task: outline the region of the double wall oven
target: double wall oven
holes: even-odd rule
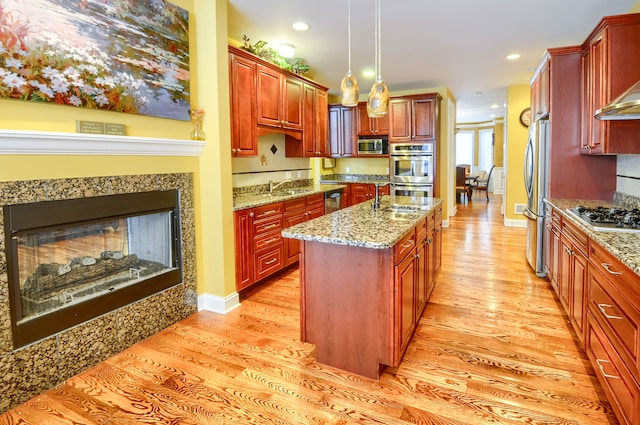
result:
[[[390,169],[391,195],[393,200],[397,196],[401,196],[410,197],[413,204],[422,204],[426,199],[434,196],[434,145],[430,143],[389,143]]]

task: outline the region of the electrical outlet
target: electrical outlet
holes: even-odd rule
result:
[[[349,173],[350,172],[350,168],[348,165],[346,168],[346,172]]]
[[[302,178],[302,171],[298,171],[297,174],[298,179]]]
[[[285,178],[288,179],[292,178],[292,173],[290,171],[286,171],[285,174]]]
[[[387,176],[389,173],[389,169],[387,166],[386,171]]]

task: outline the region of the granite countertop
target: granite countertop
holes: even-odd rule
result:
[[[321,183],[360,183],[367,184],[384,183],[389,182],[389,175],[375,175],[353,174],[329,174],[321,176]]]
[[[626,265],[640,277],[640,233],[610,232],[593,230],[591,226],[580,221],[578,219],[566,212],[566,209],[578,206],[596,207],[600,206],[609,208],[615,206],[611,202],[588,200],[564,199],[549,199],[544,201],[556,208],[563,218],[569,220],[585,233],[586,235],[604,248]]]
[[[336,184],[317,184],[313,185],[289,188],[280,190],[276,189],[272,195],[265,192],[261,193],[250,193],[234,196],[233,201],[233,210],[236,211],[286,200],[298,198],[329,191],[337,189],[343,189],[347,186]],[[291,193],[292,190],[296,193]]]
[[[442,203],[440,198],[432,198],[425,206],[426,210],[416,210],[409,213],[395,213],[388,210],[390,203],[390,197],[383,197],[379,210],[373,212],[372,207],[373,200],[364,202],[282,230],[282,237],[302,240],[377,249],[384,249],[391,248],[421,220]]]

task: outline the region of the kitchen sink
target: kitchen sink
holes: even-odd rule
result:
[[[265,193],[261,195],[264,197],[275,197],[292,195],[312,192],[312,190],[308,189],[291,189],[289,190],[280,190],[269,193]]]

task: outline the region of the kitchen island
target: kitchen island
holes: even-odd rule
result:
[[[317,361],[377,380],[384,365],[397,367],[400,362],[435,284],[441,256],[441,210],[442,200],[433,198],[423,209],[398,210],[390,207],[390,200],[387,196],[375,212],[371,200],[283,230],[282,237],[302,240],[300,265],[301,287],[301,339],[316,345]]]

